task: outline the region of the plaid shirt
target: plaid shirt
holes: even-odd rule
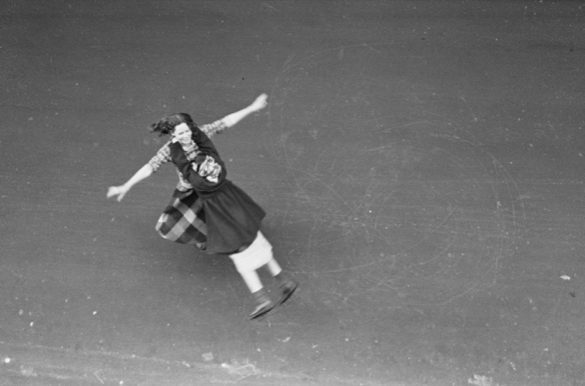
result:
[[[165,163],[172,161],[169,146],[173,141],[169,141],[162,146],[153,158],[148,162],[154,173]],[[199,127],[210,139],[213,135],[223,132],[227,127],[221,119],[212,123],[203,125]],[[193,142],[192,145],[184,149],[188,160],[193,161],[198,154],[199,154],[197,145]],[[189,190],[193,188],[190,183],[186,181],[178,170],[177,171],[179,178],[179,182],[177,186],[177,190],[184,191]]]

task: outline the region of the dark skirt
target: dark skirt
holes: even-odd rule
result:
[[[247,194],[240,188],[229,180],[225,180],[217,194],[206,198],[201,198],[207,229],[207,243],[205,249],[206,253],[214,254],[218,253],[227,254],[237,251],[240,247],[250,245],[255,239],[265,215],[265,211]]]
[[[247,194],[240,188],[229,180],[225,180],[220,188],[211,196],[203,198],[193,190],[183,191],[175,190],[171,201],[157,222],[156,230],[165,239],[179,243],[196,245],[202,251],[209,254],[229,254],[237,251],[240,247],[250,245],[254,240],[265,216],[264,210]]]

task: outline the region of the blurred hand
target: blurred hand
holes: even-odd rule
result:
[[[200,176],[205,177],[209,181],[216,183],[218,182],[220,173],[222,169],[220,165],[215,161],[213,157],[207,155],[205,159],[201,164],[198,172]]]
[[[259,96],[256,99],[251,105],[252,109],[255,111],[261,110],[262,109],[267,106],[267,94],[264,93]]]
[[[107,194],[107,198],[111,198],[112,197],[117,196],[117,201],[120,202],[128,191],[130,189],[128,189],[124,186],[112,186],[114,187],[109,187]]]

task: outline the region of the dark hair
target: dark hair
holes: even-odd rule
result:
[[[180,124],[185,123],[194,133],[197,126],[193,121],[190,115],[185,113],[178,113],[163,118],[157,122],[150,125],[150,131],[154,133],[158,133],[158,137],[171,134],[175,127]]]

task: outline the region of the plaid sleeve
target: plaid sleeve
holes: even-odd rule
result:
[[[216,134],[223,132],[227,127],[222,119],[221,119],[212,123],[203,125],[199,127],[201,131],[202,131],[209,137],[211,137]]]
[[[151,167],[154,173],[155,172],[160,168],[160,166],[163,164],[171,161],[170,150],[169,146],[168,146],[170,142],[167,142],[163,147],[159,149],[155,156],[152,157],[148,163]]]

